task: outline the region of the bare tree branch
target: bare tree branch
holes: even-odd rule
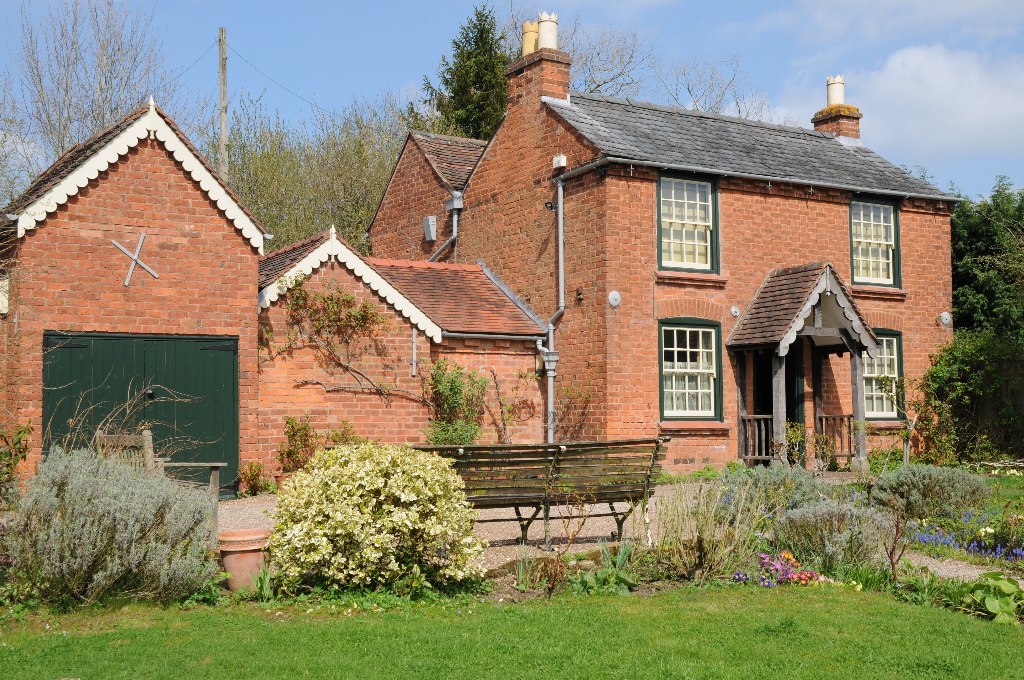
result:
[[[660,65],[655,69],[656,77],[662,88],[675,105],[703,112],[730,115],[755,120],[771,121],[772,117],[767,93],[753,86],[742,71],[740,57],[734,56],[726,60],[717,62],[696,59],[682,64]]]

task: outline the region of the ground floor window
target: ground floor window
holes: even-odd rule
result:
[[[720,326],[712,322],[693,319],[674,319],[662,321],[660,325],[661,360],[660,365],[662,418],[721,418],[721,389]]]
[[[898,400],[896,396],[896,382],[902,373],[901,338],[898,333],[876,330],[878,341],[877,357],[873,358],[864,353],[864,386],[865,416],[870,419],[893,419],[898,417]]]

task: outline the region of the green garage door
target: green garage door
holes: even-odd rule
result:
[[[222,484],[236,479],[238,463],[238,371],[237,338],[95,334],[69,334],[49,332],[44,335],[44,439],[46,447],[71,440],[80,447],[103,423],[112,423],[107,429],[146,426],[153,431],[156,453],[180,462],[227,462],[221,473]]]

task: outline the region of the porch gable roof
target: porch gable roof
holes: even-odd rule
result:
[[[865,351],[874,356],[877,339],[858,307],[852,295],[831,264],[826,261],[772,270],[761,284],[749,306],[725,342],[728,347],[736,349],[769,346],[776,346],[779,356],[786,356],[790,346],[809,322],[813,325],[813,314],[823,297],[834,299],[833,309],[838,313],[831,314],[829,326],[847,334]]]

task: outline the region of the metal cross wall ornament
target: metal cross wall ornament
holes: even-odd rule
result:
[[[159,279],[159,275],[139,258],[146,236],[143,231],[140,235],[139,241],[135,250],[134,254],[115,240],[111,240],[115,246],[131,259],[131,264],[124,282],[124,286],[129,286],[132,276],[137,265],[153,276],[154,279]]]

